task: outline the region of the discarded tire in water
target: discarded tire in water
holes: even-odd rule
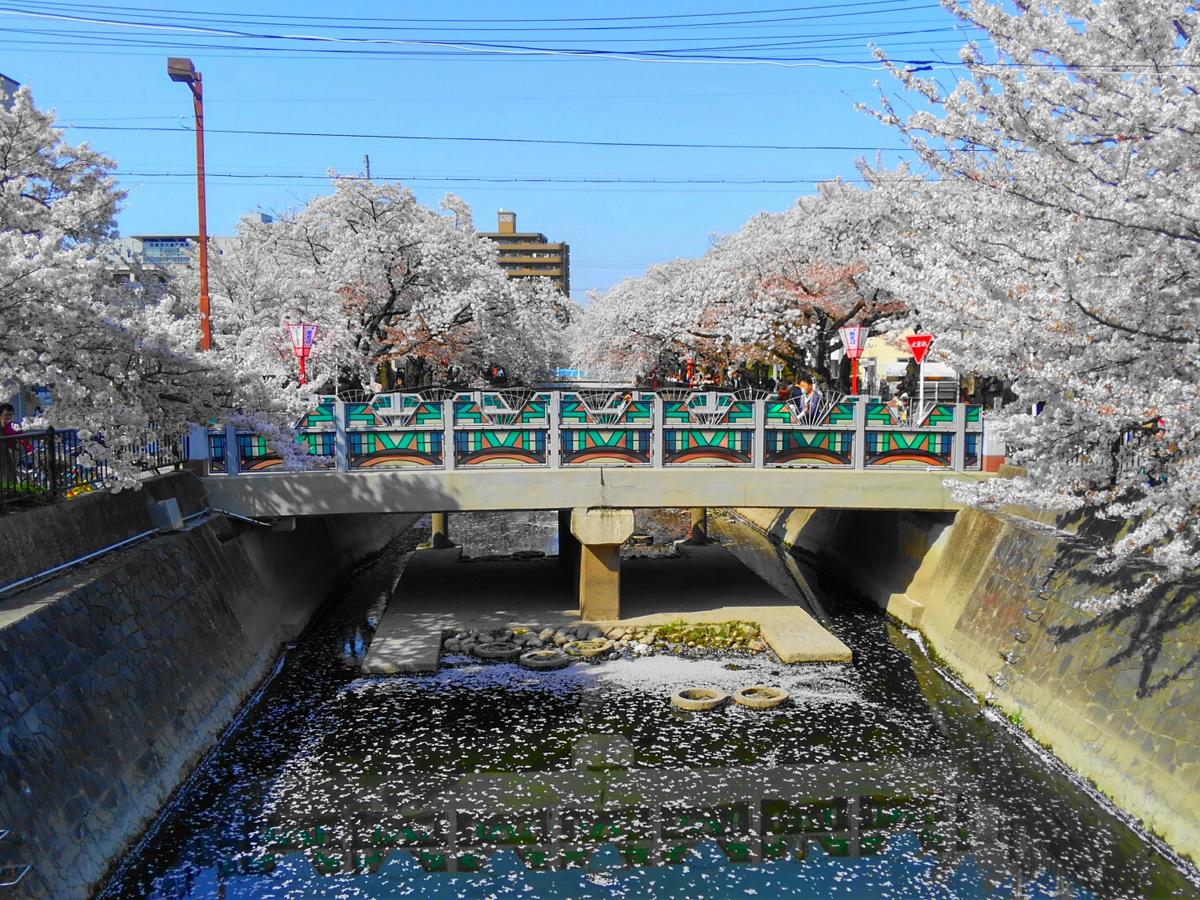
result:
[[[756,709],[769,709],[779,705],[789,698],[789,694],[785,690],[764,685],[753,685],[738,689],[733,695],[734,701],[740,705]]]
[[[571,641],[564,645],[562,649],[568,654],[585,658],[597,657],[606,653],[613,647],[613,641],[606,639],[583,640]]]
[[[537,670],[550,670],[562,668],[570,664],[571,660],[565,653],[557,649],[527,651],[519,656],[519,664],[526,668]]]
[[[697,687],[683,689],[672,695],[671,700],[672,705],[678,708],[691,711],[707,711],[715,708],[725,702],[728,698],[727,694],[713,689]]]
[[[509,660],[517,658],[525,648],[514,643],[501,641],[479,644],[474,649],[475,655],[482,659],[491,660]]]

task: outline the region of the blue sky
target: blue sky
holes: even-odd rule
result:
[[[31,86],[39,106],[56,110],[72,142],[87,141],[117,160],[128,197],[119,220],[122,234],[185,233],[195,230],[194,155],[189,94],[164,73],[167,55],[190,55],[205,78],[209,232],[227,235],[244,212],[285,210],[327,190],[326,170],[360,175],[368,153],[373,176],[405,179],[429,205],[450,189],[471,202],[479,228],[491,229],[498,209],[517,210],[519,227],[571,243],[573,295],[640,273],[649,263],[703,252],[712,233],[732,231],[757,211],[782,209],[811,185],[472,183],[465,178],[720,179],[820,179],[855,176],[854,160],[873,151],[644,148],[221,134],[226,129],[679,143],[899,146],[898,137],[853,107],[878,97],[877,80],[892,88],[888,75],[870,67],[673,63],[556,56],[498,55],[407,45],[334,45],[280,40],[275,35],[340,35],[599,50],[688,52],[693,56],[813,56],[850,61],[868,61],[870,37],[896,57],[953,60],[963,40],[956,21],[931,0],[854,0],[850,3],[658,2],[527,3],[513,7],[477,2],[426,4],[269,2],[239,14],[239,4],[124,0],[112,5],[15,0],[4,8],[39,14],[138,23],[139,27],[0,14],[0,71]],[[162,24],[183,27],[206,25],[255,33],[251,38],[142,28]],[[180,129],[166,132],[86,130],[82,127]],[[894,164],[903,154],[888,149],[882,159]],[[501,21],[505,10],[530,22]]]

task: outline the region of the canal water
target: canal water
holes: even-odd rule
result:
[[[276,673],[116,872],[100,896],[169,898],[590,897],[1196,897],[1200,892],[1183,872],[940,675],[907,635],[833,583],[815,585],[831,627],[854,652],[853,665],[782,666],[765,656],[646,656],[534,673],[511,664],[462,661],[432,676],[363,678],[358,670],[377,615],[371,599],[396,577],[403,545],[358,572],[283,659]],[[455,534],[477,558],[502,550],[546,551],[554,530],[539,518],[464,520]],[[757,682],[783,686],[792,700],[769,712],[729,706],[705,714],[672,709],[667,698],[684,685],[713,685],[727,690]],[[678,520],[638,523],[659,545]],[[475,563],[485,590],[487,561]],[[772,583],[790,578],[781,565]]]

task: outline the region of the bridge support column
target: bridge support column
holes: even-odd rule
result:
[[[628,509],[578,508],[571,511],[570,530],[581,544],[578,571],[578,594],[580,615],[586,622],[620,618],[620,579],[621,545],[632,534],[634,526],[634,512]]]
[[[430,514],[431,521],[430,530],[430,546],[434,549],[445,549],[453,546],[449,533],[448,512],[435,512]]]
[[[695,507],[690,509],[690,524],[686,543],[692,545],[708,544],[707,507]]]

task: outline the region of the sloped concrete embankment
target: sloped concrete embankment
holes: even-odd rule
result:
[[[0,602],[0,827],[11,828],[23,843],[5,842],[3,863],[21,861],[34,864],[19,888],[21,897],[88,897],[113,862],[143,830],[269,670],[285,642],[298,634],[355,562],[383,547],[416,519],[412,516],[350,516],[297,521],[294,531],[278,532],[217,517],[184,531],[156,536]],[[179,474],[155,484],[150,493],[96,495],[55,508],[0,518],[0,546],[22,547],[21,568],[32,572],[145,529],[145,500],[176,496],[185,514],[203,504],[203,496],[192,476]],[[30,539],[30,527],[40,529],[40,540]]]
[[[1115,586],[1094,574],[1096,535],[1086,537],[1028,518],[968,510],[952,515],[861,511],[739,509],[740,519],[800,553],[923,634],[932,651],[972,689],[991,700],[1055,755],[1183,855],[1200,861],[1200,693],[1200,590],[1195,583],[1174,586],[1137,605],[1103,613],[1090,611],[1089,599],[1109,596]]]

